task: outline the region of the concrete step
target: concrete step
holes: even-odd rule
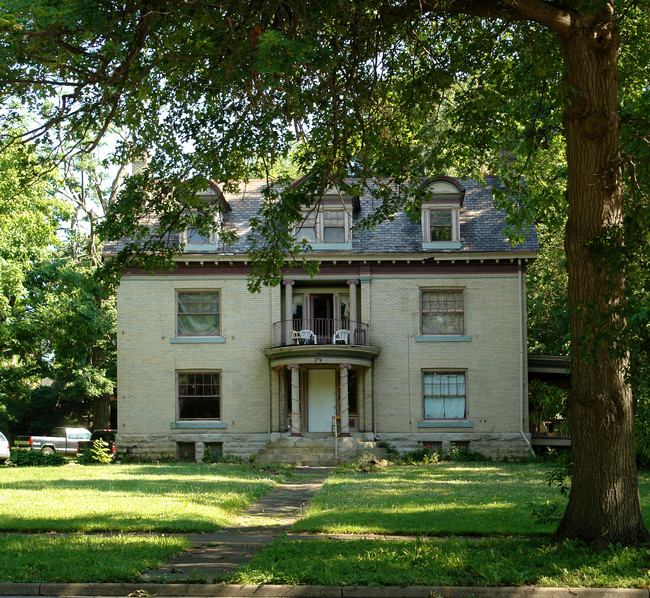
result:
[[[335,448],[332,444],[332,446],[322,447],[308,447],[304,446],[298,447],[293,447],[279,448],[274,446],[263,449],[257,454],[280,455],[290,454],[294,452],[298,452],[304,454],[319,454],[331,452],[334,452]],[[388,450],[382,449],[367,447],[369,448],[346,447],[338,446],[338,453],[353,455],[368,453],[386,455]]]
[[[271,443],[265,448],[258,452],[257,459],[258,463],[280,463],[314,465],[335,465],[339,462],[346,462],[355,460],[359,456],[365,454],[371,454],[379,459],[386,458],[388,449],[377,446],[376,442],[367,441],[352,437],[334,438],[319,438],[289,437]]]

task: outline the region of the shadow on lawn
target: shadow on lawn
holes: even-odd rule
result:
[[[159,514],[149,514],[138,516],[131,515],[118,512],[72,516],[59,520],[44,517],[42,518],[9,516],[0,517],[0,534],[7,532],[39,533],[43,532],[70,533],[79,532],[104,533],[137,532],[141,533],[162,532],[182,533],[189,532],[207,532],[216,531],[225,525],[226,521],[218,523],[212,518],[195,514],[181,518],[176,516],[166,519]]]

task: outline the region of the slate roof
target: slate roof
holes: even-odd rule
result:
[[[505,231],[505,212],[494,207],[492,187],[498,184],[496,177],[486,177],[486,185],[472,180],[459,180],[466,192],[460,212],[460,227],[461,249],[423,249],[421,223],[410,219],[405,213],[399,213],[392,220],[381,223],[373,229],[357,229],[353,231],[352,251],[342,250],[342,254],[372,255],[383,254],[452,253],[456,254],[471,253],[536,252],[539,248],[536,232],[532,226],[528,229],[524,242],[517,245],[510,244]],[[228,246],[219,245],[213,253],[224,255],[245,255],[251,249],[253,234],[249,220],[258,213],[262,198],[261,191],[267,183],[262,180],[253,180],[241,185],[239,194],[223,194],[232,210],[224,216],[226,226],[237,234],[239,240]],[[378,201],[367,192],[360,200],[361,210],[354,215],[354,223],[369,215]],[[107,245],[105,252],[114,254],[124,245],[118,242]],[[178,242],[178,238],[171,238],[170,242]],[[321,253],[337,253],[328,250]],[[322,251],[314,250],[315,256]]]

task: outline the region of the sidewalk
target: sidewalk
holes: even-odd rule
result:
[[[160,568],[143,576],[143,581],[172,582],[176,580],[210,583],[225,578],[267,546],[277,537],[288,532],[292,526],[302,515],[304,508],[321,488],[325,479],[334,468],[324,467],[298,467],[295,471],[296,475],[292,481],[281,485],[268,493],[239,516],[235,525],[225,527],[215,533],[195,534],[188,535],[189,539],[197,548],[173,559]]]

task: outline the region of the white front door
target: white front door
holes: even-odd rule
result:
[[[336,414],[336,370],[330,369],[309,369],[308,374],[308,432],[331,432],[332,428],[332,419]]]

